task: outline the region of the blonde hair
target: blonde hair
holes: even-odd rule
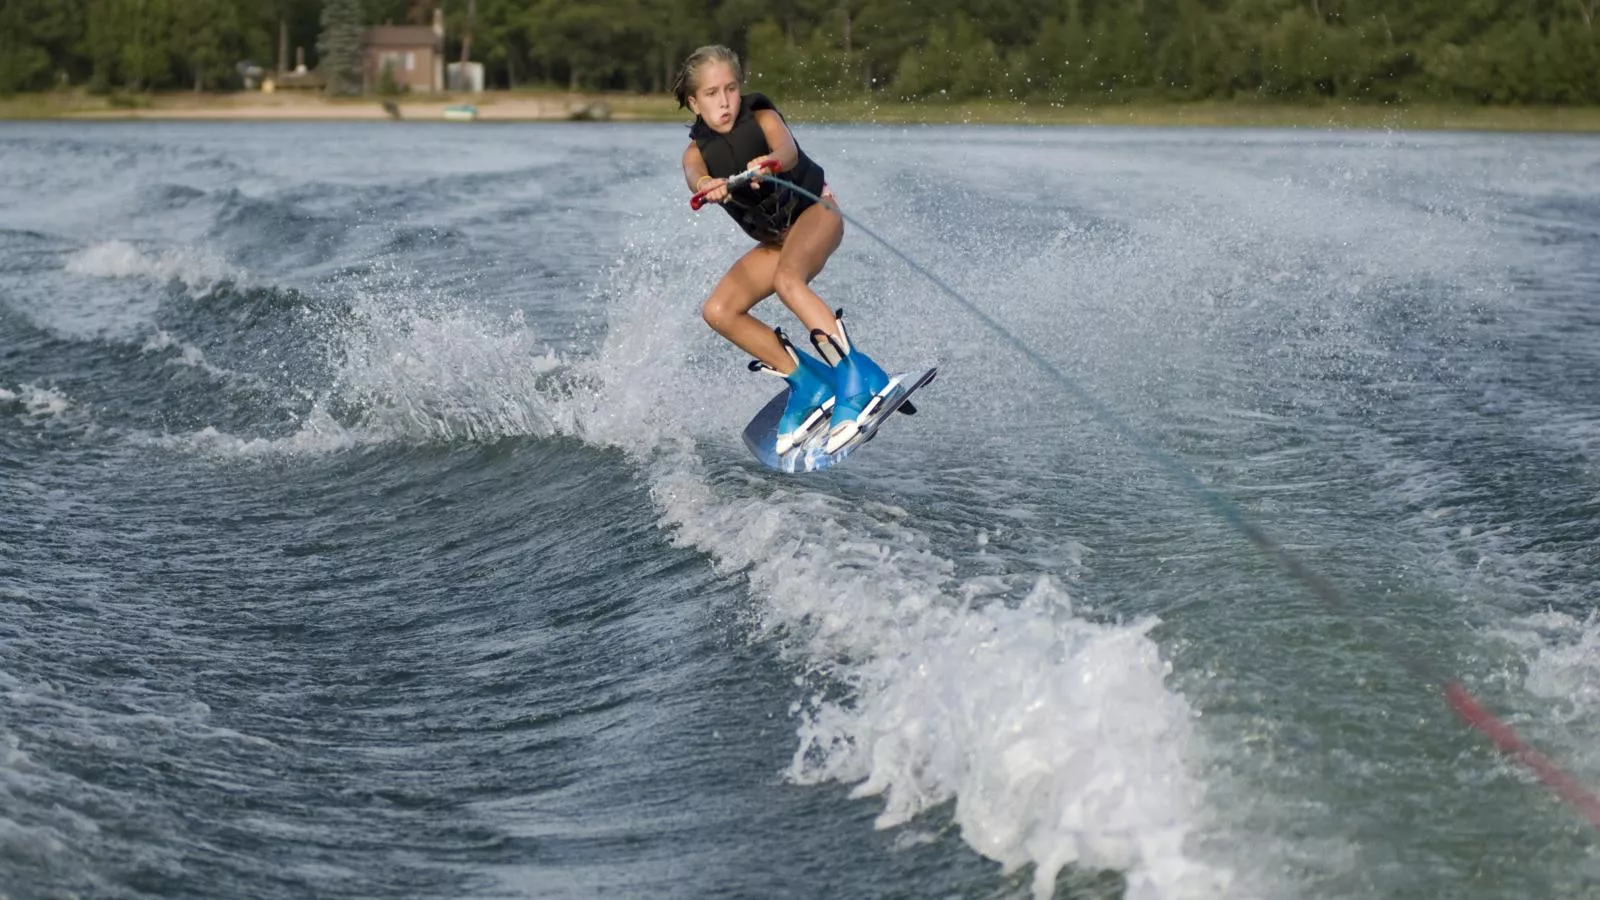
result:
[[[705,66],[717,63],[727,63],[732,70],[735,79],[742,82],[742,69],[738,55],[728,47],[721,45],[706,45],[695,50],[685,59],[674,82],[673,89],[680,108],[688,108],[688,100],[698,87],[697,81],[699,73]]]

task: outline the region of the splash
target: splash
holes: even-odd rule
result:
[[[254,459],[319,456],[386,443],[392,438],[388,433],[364,428],[352,428],[340,423],[319,406],[306,415],[291,434],[280,437],[253,437],[236,435],[208,426],[193,433],[131,436],[132,443],[215,458]]]
[[[802,718],[801,742],[789,774],[802,784],[827,779],[858,782],[852,796],[884,796],[878,827],[900,826],[930,807],[954,800],[954,821],[971,847],[1012,871],[1032,863],[1034,896],[1052,897],[1058,872],[1071,865],[1126,871],[1129,898],[1224,896],[1229,877],[1187,857],[1184,844],[1197,815],[1197,786],[1188,778],[1185,754],[1193,752],[1192,709],[1164,685],[1170,670],[1148,633],[1155,620],[1119,628],[1072,617],[1064,591],[1049,577],[1041,577],[1032,593],[1016,608],[996,604],[980,609],[929,608],[906,640],[850,675],[856,694],[849,702],[813,700]]]
[[[1540,648],[1529,665],[1525,683],[1526,688],[1536,696],[1561,701],[1569,722],[1590,723],[1600,721],[1600,615],[1591,613],[1585,620],[1558,613],[1547,613],[1529,620],[1529,625],[1540,626],[1554,632],[1554,639]]]
[[[58,417],[74,407],[68,396],[54,389],[30,383],[20,385],[13,391],[0,386],[0,407],[8,405],[12,406],[19,418],[39,420]]]
[[[210,364],[201,348],[177,338],[162,328],[144,342],[140,348],[140,353],[157,353],[172,349],[177,350],[177,355],[167,360],[166,364],[196,368],[220,379],[240,377],[236,372]]]
[[[1497,634],[1519,650],[1525,662],[1513,676],[1530,695],[1543,701],[1544,710],[1539,725],[1542,739],[1559,743],[1581,771],[1593,778],[1600,774],[1600,755],[1595,748],[1600,745],[1600,614],[1590,613],[1581,617],[1553,610],[1526,616],[1499,626]]]
[[[1063,588],[1043,573],[1019,604],[972,602],[992,586],[954,577],[955,562],[933,552],[913,521],[889,507],[850,509],[821,493],[779,490],[767,499],[730,500],[682,460],[656,479],[653,492],[677,543],[703,549],[725,570],[745,572],[760,603],[758,631],[782,643],[809,688],[796,706],[799,743],[787,775],[798,784],[837,781],[854,784],[853,796],[883,798],[878,828],[900,827],[935,806],[951,802],[965,842],[1009,871],[1032,865],[1034,897],[1052,897],[1058,873],[1068,867],[1120,870],[1127,880],[1129,898],[1227,897],[1231,875],[1189,855],[1186,841],[1204,818],[1201,786],[1191,773],[1203,751],[1191,725],[1194,713],[1165,683],[1170,670],[1149,634],[1153,619],[1129,625],[1097,624],[1075,614]]]
[[[294,419],[272,423],[273,436],[235,434],[210,426],[188,434],[145,436],[143,443],[215,457],[257,458],[327,454],[390,443],[413,444],[495,440],[508,437],[551,435],[563,429],[555,419],[570,388],[568,365],[516,315],[501,317],[456,307],[446,298],[418,298],[399,293],[358,291],[351,305],[336,304],[306,313],[319,323],[308,364],[285,384],[272,384],[262,376],[217,366],[198,348],[162,330],[144,340],[141,353],[175,353],[165,364],[191,367],[277,395]]]
[[[331,353],[335,370],[331,402],[357,409],[363,427],[401,440],[470,441],[555,434],[548,397],[559,391],[559,385],[547,376],[563,367],[561,359],[516,314],[498,321],[486,315],[453,308],[431,309],[425,304],[408,305],[391,297],[366,296],[357,304],[357,322],[339,332]]]
[[[1154,619],[1131,624],[1099,624],[1077,613],[1060,583],[1047,572],[1012,572],[1004,581],[1032,585],[1011,602],[995,597],[994,574],[962,578],[956,560],[933,550],[931,539],[904,510],[878,503],[847,503],[824,491],[725,468],[709,460],[737,436],[740,415],[767,386],[750,379],[706,377],[700,355],[729,360],[728,351],[691,315],[661,316],[659,297],[686,295],[702,272],[652,265],[648,256],[614,278],[606,341],[587,368],[598,390],[595,399],[574,409],[575,426],[587,441],[623,448],[639,461],[673,542],[707,553],[721,571],[744,573],[757,600],[755,632],[779,645],[800,672],[796,748],[787,776],[796,783],[844,782],[857,797],[881,797],[880,828],[903,827],[934,807],[951,804],[964,841],[1011,872],[1031,866],[1034,897],[1052,897],[1059,873],[1068,868],[1121,870],[1133,900],[1238,896],[1231,873],[1193,856],[1189,839],[1207,818],[1198,772],[1205,751],[1191,724],[1195,713],[1166,683],[1171,670],[1150,634]]]
[[[178,249],[171,249],[148,255],[129,242],[113,240],[85,248],[69,256],[64,269],[73,274],[107,279],[143,278],[167,281],[178,280],[191,290],[204,290],[226,278],[235,278],[239,276],[220,260],[200,253]]]

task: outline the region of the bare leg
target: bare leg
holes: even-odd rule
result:
[[[827,204],[817,203],[806,209],[788,231],[771,277],[772,286],[782,301],[800,320],[808,330],[819,329],[832,333],[835,322],[834,314],[829,307],[808,285],[819,274],[842,241],[844,222],[838,211]]]
[[[780,259],[779,248],[762,244],[745,253],[723,277],[703,305],[702,314],[706,322],[715,330],[746,352],[779,371],[788,374],[793,368],[794,364],[770,328],[750,314],[750,310],[774,291],[774,274]]]

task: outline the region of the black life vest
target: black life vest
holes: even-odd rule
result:
[[[759,92],[742,95],[740,108],[729,134],[719,134],[697,117],[689,134],[696,143],[711,176],[725,178],[745,170],[751,160],[773,152],[754,114],[758,110],[771,110],[781,115],[769,98]],[[747,184],[733,190],[722,206],[753,239],[765,243],[776,243],[804,210],[816,202],[792,190],[779,187],[768,181],[757,187]],[[806,155],[796,143],[798,162],[793,168],[777,174],[820,197],[824,185],[824,170]]]

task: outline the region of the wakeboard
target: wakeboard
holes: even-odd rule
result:
[[[936,366],[921,373],[902,373],[891,376],[892,393],[850,442],[832,453],[825,452],[827,429],[823,428],[801,445],[781,455],[776,452],[778,423],[784,411],[789,395],[788,387],[780,392],[757,413],[744,430],[743,439],[756,459],[768,468],[789,473],[818,471],[838,465],[873,437],[884,422],[896,412],[913,413],[916,408],[907,402],[915,392],[935,378],[938,370]]]

